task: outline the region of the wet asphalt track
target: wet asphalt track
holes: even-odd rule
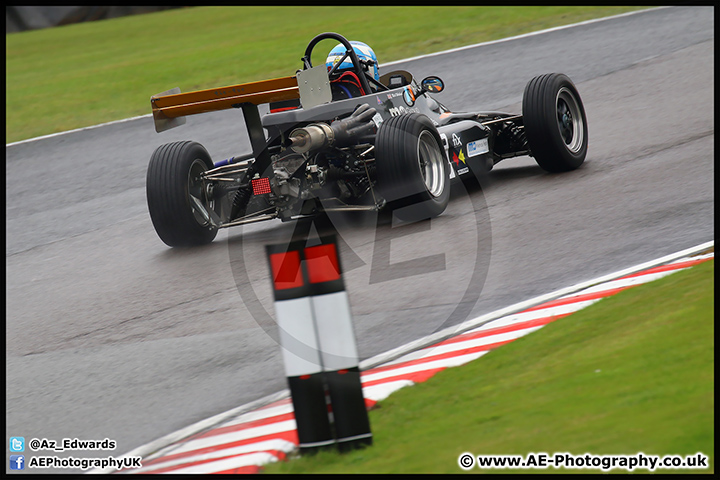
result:
[[[499,163],[479,190],[457,187],[447,212],[427,225],[397,228],[377,227],[374,215],[334,216],[345,243],[342,253],[360,353],[364,359],[466,319],[597,276],[714,239],[714,101],[713,8],[704,7],[662,9],[388,66],[380,72],[405,67],[417,77],[438,73],[448,86],[437,98],[457,111],[500,110],[519,113],[524,86],[533,76],[552,71],[566,73],[574,80],[584,101],[589,121],[590,151],[584,167],[566,174],[546,174],[528,156]],[[200,141],[217,161],[249,149],[239,110],[188,118],[188,125],[157,135],[150,117],[6,147],[6,314],[6,437],[112,439],[119,443],[115,452],[74,452],[74,456],[118,455],[195,422],[286,388],[272,321],[272,303],[263,245],[287,239],[294,225],[276,221],[222,231],[212,245],[191,250],[169,249],[156,237],[145,204],[145,172],[152,150],[162,143],[186,139]]]

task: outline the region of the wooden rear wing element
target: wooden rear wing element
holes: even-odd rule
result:
[[[257,107],[262,104],[299,99],[303,108],[307,109],[332,101],[332,96],[326,66],[320,65],[315,67],[298,71],[297,75],[235,85],[220,88],[181,93],[179,88],[174,89],[152,96],[151,103],[156,131],[161,132],[185,123],[184,116],[232,108],[242,108],[251,138],[263,138]]]
[[[183,93],[177,88],[152,96],[151,103],[155,127],[158,133],[183,124],[185,116],[238,107],[249,104],[256,105],[287,100],[300,99],[300,92],[297,76],[288,76],[279,78],[235,85],[214,89],[210,89]]]

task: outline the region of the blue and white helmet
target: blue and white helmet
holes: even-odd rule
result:
[[[363,42],[355,41],[350,42],[358,58],[363,65],[365,70],[373,76],[375,80],[379,80],[378,61],[373,49]],[[343,44],[339,44],[330,51],[326,60],[326,64],[328,71],[345,55],[346,49]],[[353,67],[351,58],[349,56],[345,58],[336,71],[342,71]]]

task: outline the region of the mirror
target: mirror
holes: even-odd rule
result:
[[[444,90],[444,83],[439,77],[435,76],[429,76],[422,80],[421,85],[423,90],[432,93],[438,93]]]

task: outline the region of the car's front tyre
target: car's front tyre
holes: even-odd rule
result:
[[[576,169],[585,161],[588,145],[588,131],[586,114],[580,96],[571,80],[564,74],[552,73],[535,77],[527,85],[524,92],[522,104],[522,111],[525,130],[531,153],[539,165],[548,172],[561,172]]]

